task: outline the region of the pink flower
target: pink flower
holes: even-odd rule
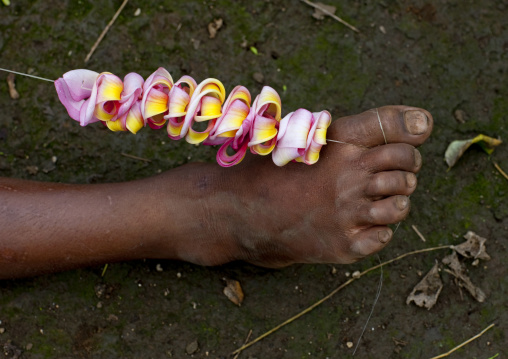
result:
[[[272,154],[272,159],[277,166],[282,166],[291,161],[303,162],[309,165],[317,162],[322,145],[326,145],[326,131],[331,122],[331,114],[327,111],[322,111],[318,113],[313,113],[304,109],[300,109],[287,115],[281,120],[277,140],[277,145]]]
[[[141,104],[141,114],[150,127],[154,129],[159,129],[165,124],[166,120],[164,117],[168,112],[168,101],[169,97],[168,95],[173,85],[173,80],[168,71],[161,67],[147,78],[143,86],[143,96]]]

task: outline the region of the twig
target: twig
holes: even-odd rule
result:
[[[256,343],[288,324],[301,317],[334,296],[337,293],[345,287],[366,274],[377,269],[411,255],[443,249],[452,249],[453,246],[449,245],[445,245],[436,247],[427,248],[405,253],[397,257],[374,266],[367,269],[362,272],[357,276],[348,280],[335,289],[326,296],[321,299],[299,313],[280,324],[246,344],[232,352],[231,354],[236,354],[246,349]]]
[[[320,10],[322,12],[351,29],[352,30],[358,33],[360,33],[360,31],[355,27],[329,11],[317,4],[311,2],[307,0],[300,0],[303,2],[308,5]]]
[[[451,350],[446,353],[430,358],[432,359],[436,359],[443,358],[448,356],[457,350],[471,342],[480,337],[487,331],[496,325],[493,323],[487,327],[482,331],[478,334],[455,347]]]
[[[493,162],[494,165],[496,169],[500,172],[503,177],[508,180],[508,174],[506,174],[496,162]]]
[[[121,12],[125,6],[127,4],[128,0],[124,0],[123,2],[116,12],[113,17],[104,29],[92,47],[85,59],[84,62],[87,63],[102,40]]]
[[[412,228],[420,238],[423,242],[426,242],[426,240],[424,236],[422,234],[417,228],[416,225],[412,225]]]
[[[121,155],[129,158],[142,161],[151,163],[151,160],[149,159],[144,158],[133,155],[132,155],[122,152]]]
[[[247,343],[250,338],[250,337],[252,333],[252,329],[250,330],[249,331],[249,332],[244,342],[244,346]],[[241,352],[238,352],[233,358],[233,359],[237,359],[239,356]]]

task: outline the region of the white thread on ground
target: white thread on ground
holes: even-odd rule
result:
[[[363,328],[360,336],[358,340],[355,348],[352,355],[354,356],[358,348],[367,326],[370,320],[373,313],[375,307],[377,303],[381,292],[383,280],[383,266],[381,266],[380,269],[381,270],[379,283],[377,292],[376,297],[372,306],[371,311]],[[381,260],[378,254],[378,259],[381,264]]]

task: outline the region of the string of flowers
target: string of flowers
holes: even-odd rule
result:
[[[175,83],[168,71],[161,67],[145,80],[137,73],[130,73],[125,76],[123,81],[115,75],[108,72],[99,73],[85,69],[73,70],[66,73],[54,83],[60,100],[67,110],[70,117],[79,122],[82,127],[101,120],[111,131],[129,131],[134,134],[147,125],[153,129],[167,128],[168,136],[175,141],[184,138],[190,144],[221,145],[217,155],[217,162],[224,167],[229,167],[242,162],[248,147],[253,154],[264,155],[271,154],[275,165],[282,166],[291,161],[313,164],[318,161],[321,147],[326,144],[326,131],[331,122],[331,114],[327,111],[313,113],[304,109],[298,109],[281,119],[281,99],[273,88],[265,86],[252,104],[250,92],[244,86],[236,86],[226,99],[226,90],[219,80],[211,78],[204,80],[198,85],[192,77],[184,76]],[[199,132],[196,123],[206,122],[207,128]]]

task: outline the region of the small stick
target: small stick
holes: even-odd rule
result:
[[[362,272],[356,277],[350,279],[339,286],[326,296],[321,299],[299,313],[280,324],[246,344],[232,352],[231,354],[235,354],[239,353],[288,324],[301,317],[312,310],[332,297],[345,287],[366,274],[372,271],[411,255],[443,249],[453,249],[453,245],[445,245],[436,247],[427,248],[405,253],[397,257],[374,266],[367,269]]]
[[[508,174],[506,174],[496,162],[493,162],[494,165],[496,169],[500,172],[503,177],[508,180]]]
[[[493,323],[490,325],[478,334],[455,347],[448,352],[431,358],[432,359],[436,359],[443,358],[448,356],[457,350],[471,342],[480,337],[487,331],[496,325]]]
[[[87,63],[102,40],[121,12],[125,6],[127,4],[128,0],[124,0],[123,2],[110,21],[104,29],[92,47],[85,59],[84,62]]]
[[[252,333],[252,329],[250,330],[249,331],[249,332],[244,342],[244,346],[247,343],[250,338],[250,337]],[[239,351],[233,358],[233,359],[237,359],[239,357],[240,353]]]
[[[422,234],[417,228],[416,225],[412,225],[412,228],[420,238],[423,242],[426,242],[426,240],[424,236]]]
[[[129,158],[146,162],[150,163],[151,161],[152,160],[140,157],[133,155],[132,155],[122,152],[121,155]]]
[[[308,5],[320,10],[321,11],[332,18],[346,26],[352,30],[358,33],[360,33],[360,31],[355,27],[327,10],[319,5],[318,5],[307,0],[300,0],[303,2]]]

